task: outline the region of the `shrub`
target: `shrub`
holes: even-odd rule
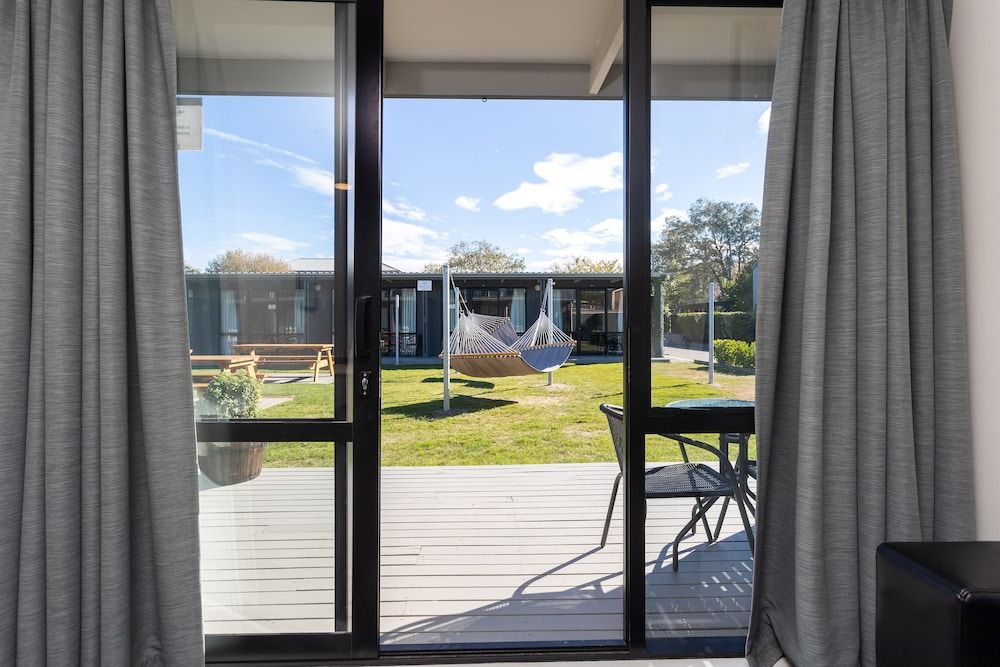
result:
[[[715,312],[715,340],[730,339],[751,342],[755,339],[755,315],[751,312],[737,311],[733,312]],[[672,333],[678,333],[686,337],[691,343],[704,343],[707,339],[707,313],[703,312],[678,313],[673,318]]]
[[[739,368],[746,368],[751,369],[755,367],[755,343],[731,339],[717,339],[714,343],[714,353],[715,359],[719,364]]]
[[[205,389],[199,404],[199,414],[221,418],[252,418],[258,415],[258,405],[261,394],[260,383],[257,379],[245,374],[236,374],[222,373],[212,377]]]

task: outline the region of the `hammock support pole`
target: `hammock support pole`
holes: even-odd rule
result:
[[[450,298],[451,291],[450,282],[450,272],[448,264],[444,264],[443,269],[442,281],[443,301],[443,331],[442,340],[443,350],[442,354],[443,362],[443,411],[447,413],[450,409]]]
[[[548,278],[546,286],[545,305],[546,313],[551,320],[552,315],[553,297],[553,286],[554,282],[552,278]],[[553,372],[549,370],[548,377],[547,386],[553,386]]]

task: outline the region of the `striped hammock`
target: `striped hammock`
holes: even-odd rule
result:
[[[460,307],[457,324],[449,339],[450,367],[457,371],[473,377],[500,377],[552,372],[566,362],[575,346],[575,340],[554,324],[543,309],[538,318],[521,337],[517,335],[508,317],[477,315]]]

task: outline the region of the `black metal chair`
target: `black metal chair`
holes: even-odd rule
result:
[[[696,503],[691,519],[681,530],[673,541],[673,570],[678,571],[678,552],[681,539],[694,530],[699,521],[703,522],[707,538],[710,543],[714,541],[714,536],[708,526],[706,514],[720,498],[735,500],[743,521],[751,553],[754,547],[754,539],[737,476],[727,456],[720,450],[708,444],[677,434],[664,435],[681,446],[685,462],[654,467],[646,470],[644,480],[644,494],[646,499],[657,498],[693,498]],[[620,470],[614,482],[600,546],[605,546],[618,490],[624,469],[624,426],[622,407],[602,403],[600,408],[607,417]],[[706,464],[688,462],[684,446],[696,447],[712,454],[719,460],[719,471]]]

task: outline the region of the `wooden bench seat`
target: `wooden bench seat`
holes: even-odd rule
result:
[[[332,378],[334,374],[334,364],[332,356],[333,345],[328,343],[244,343],[234,345],[234,349],[242,353],[256,356],[258,367],[262,364],[282,365],[295,364],[306,364],[313,375],[313,381],[317,383],[320,369],[327,369]]]

